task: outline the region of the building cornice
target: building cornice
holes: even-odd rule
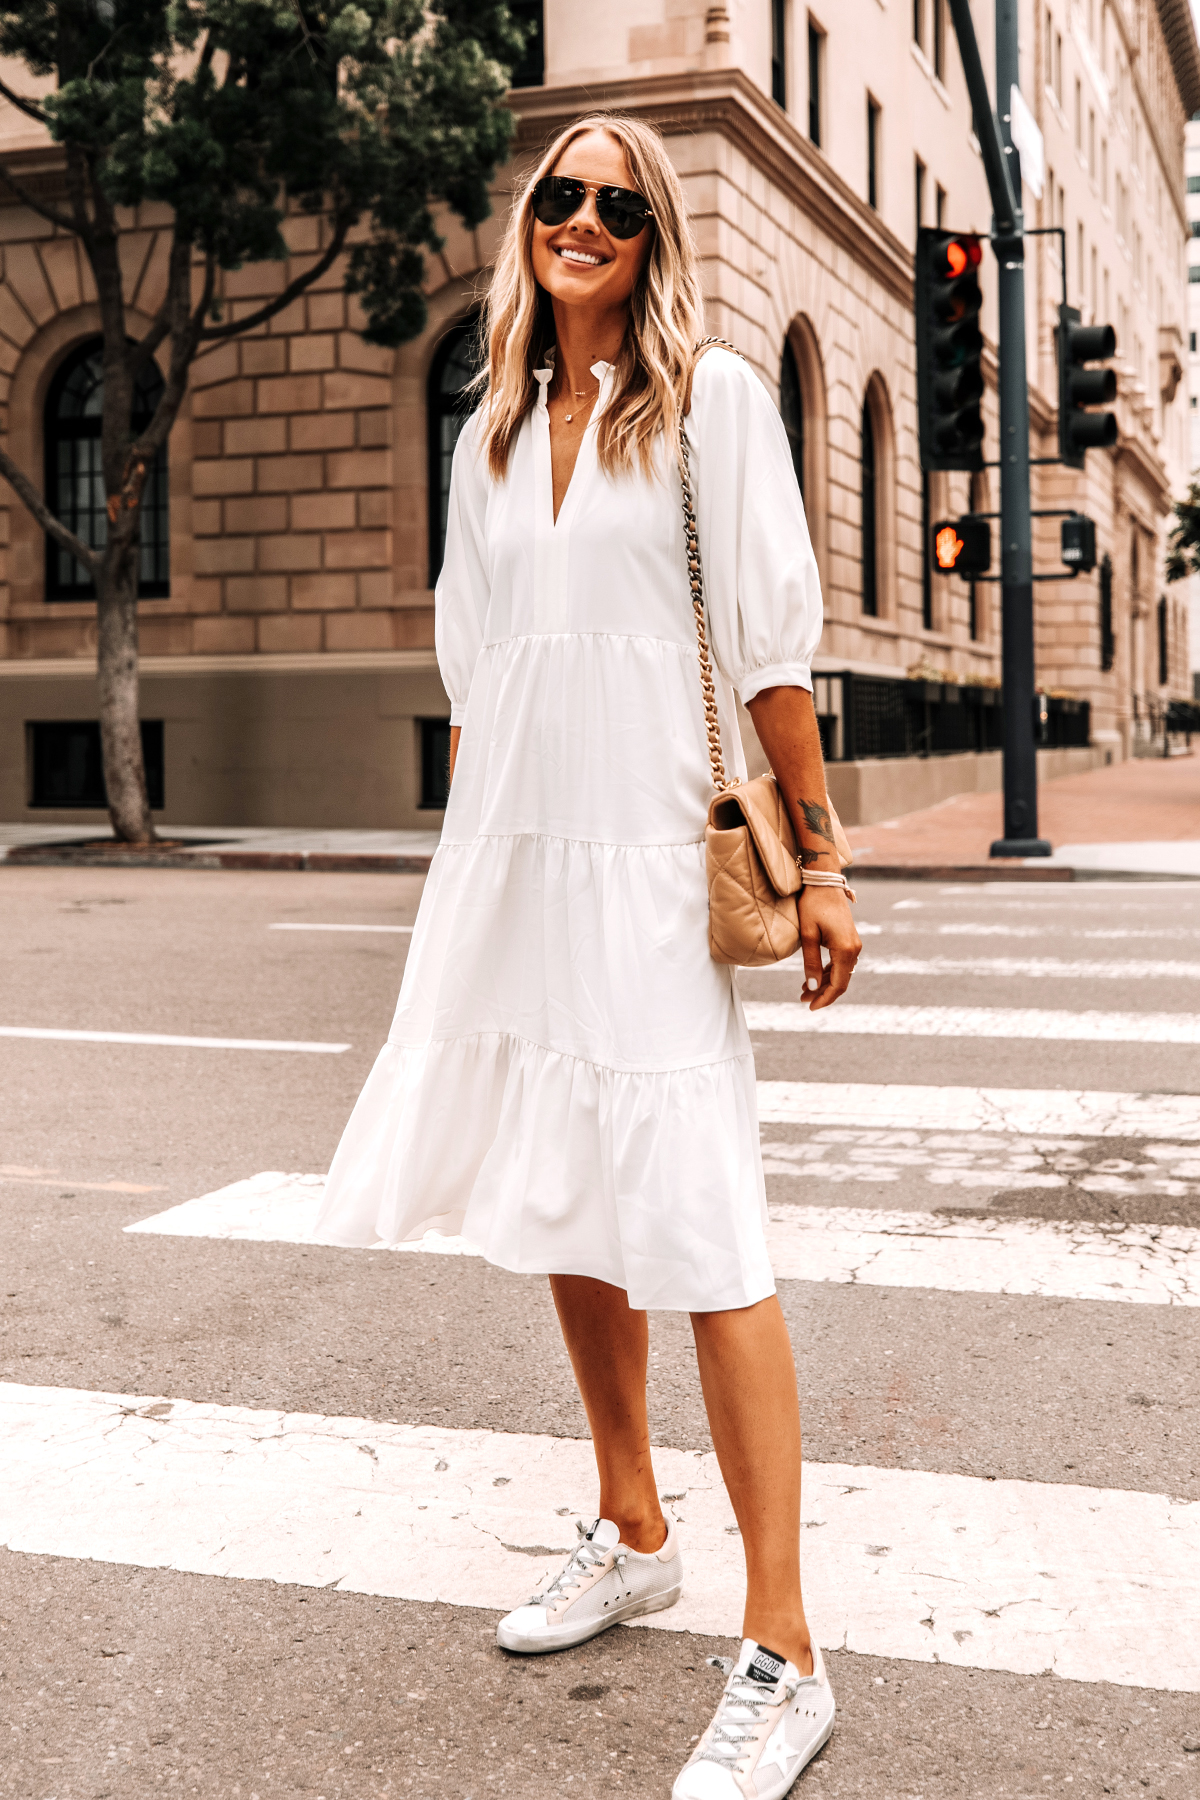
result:
[[[1160,516],[1164,516],[1171,510],[1172,500],[1166,468],[1161,459],[1136,438],[1122,435],[1113,454],[1114,464],[1128,469],[1149,493]]]
[[[1189,0],[1156,0],[1158,16],[1185,114],[1189,117],[1200,108],[1200,50]]]
[[[912,253],[834,170],[821,152],[741,69],[727,68],[602,83],[519,90],[512,99],[519,118],[516,152],[536,153],[571,120],[596,109],[619,110],[654,123],[668,135],[714,129],[733,144],[844,251],[906,307],[913,303]]]

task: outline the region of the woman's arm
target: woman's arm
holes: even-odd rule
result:
[[[461,732],[461,727],[452,725],[450,735],[449,774],[449,781],[452,783]]]
[[[811,692],[798,686],[767,688],[750,700],[748,708],[760,741],[787,804],[800,847],[800,857],[803,867],[837,872],[840,866],[833,845],[819,731]],[[846,991],[862,946],[845,892],[835,887],[803,887],[800,898],[800,920],[806,991],[812,1011],[829,1005]],[[831,959],[827,969],[822,967],[821,944],[829,948]]]

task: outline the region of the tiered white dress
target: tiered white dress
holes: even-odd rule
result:
[[[709,958],[703,830],[712,793],[675,457],[663,444],[659,476],[606,477],[595,459],[595,421],[611,390],[612,370],[595,364],[602,390],[556,524],[553,514],[546,369],[501,482],[492,481],[479,452],[476,414],[455,450],[445,562],[436,597],[438,661],[462,738],[444,828],[422,898],[393,1025],[334,1155],[315,1239],[344,1246],[413,1240],[430,1228],[464,1237],[490,1261],[514,1272],[586,1274],[626,1289],[633,1307],[713,1311],[748,1305],[772,1293],[752,1051],[732,971]],[[712,348],[698,365],[688,429],[725,759],[745,774],[730,683],[748,700],[771,685],[806,686],[823,616],[817,572],[785,433],[767,392],[740,357]]]

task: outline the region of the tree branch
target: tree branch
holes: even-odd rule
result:
[[[70,552],[89,572],[95,581],[99,571],[100,558],[54,516],[37,490],[7,453],[0,449],[0,475],[7,479],[40,527],[63,548]]]
[[[0,96],[6,99],[19,110],[42,125],[47,125],[47,117],[37,102],[18,94],[0,79]]]
[[[164,389],[152,419],[129,452],[122,489],[123,503],[126,507],[139,502],[145,467],[164,443],[174,423],[187,389],[189,370],[197,348],[201,324],[211,302],[216,276],[215,258],[207,256],[203,289],[195,308],[189,310],[191,266],[191,245],[178,241],[173,246],[168,291],[164,306],[168,311],[167,331],[172,341],[170,364]],[[138,348],[138,356],[149,337]]]
[[[78,231],[75,222],[67,215],[39,200],[12,175],[0,159],[0,178],[23,204],[63,231],[74,235]]]
[[[308,271],[297,277],[273,300],[245,318],[224,325],[205,328],[199,333],[202,342],[221,341],[255,329],[281,311],[327,271],[342,251],[351,221],[347,216],[337,223],[332,241],[324,254]]]

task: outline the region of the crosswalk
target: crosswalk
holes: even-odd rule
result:
[[[6,1479],[0,1505],[4,1541],[13,1549],[499,1610],[547,1576],[575,1541],[570,1519],[593,1506],[595,1474],[590,1443],[571,1439],[293,1414],[157,1398],[11,1385],[0,1388],[0,1428],[6,1444]],[[1149,1494],[846,1465],[808,1464],[803,1509],[808,1605],[823,1645],[884,1657],[1200,1692],[1200,1507]],[[742,1574],[729,1550],[737,1528],[714,1456],[658,1447],[655,1468],[685,1543],[686,1591],[678,1607],[641,1622],[650,1628],[733,1637],[741,1630]]]
[[[1159,932],[1069,911],[1090,897],[992,895],[1004,914],[962,918],[937,895],[867,921],[869,994],[812,1016],[769,971],[744,981],[746,1021],[785,1078],[758,1082],[771,1255],[778,1279],[829,1307],[924,1294],[934,1335],[941,1307],[976,1308],[981,1338],[994,1331],[998,1301],[1050,1331],[1102,1315],[1108,1335],[1181,1327],[1170,1355],[1184,1356],[1200,1302],[1200,1111],[1200,1014],[1157,985],[1147,1006],[1096,1007],[1091,982],[1172,982],[1187,996],[1200,976],[1200,930],[1174,919]],[[590,1446],[580,1435],[503,1429],[486,1418],[454,1428],[431,1416],[357,1417],[350,1405],[324,1413],[232,1404],[134,1386],[118,1393],[0,1381],[0,1542],[14,1552],[384,1597],[493,1614],[525,1596],[572,1544],[574,1518],[595,1508],[596,1475]],[[1104,1481],[1030,1479],[963,1471],[950,1455],[903,1467],[838,1445],[838,1458],[806,1463],[803,1548],[807,1603],[821,1644],[863,1657],[1186,1694],[1200,1693],[1200,1499],[1123,1465]],[[240,1177],[165,1206],[146,1184],[99,1180],[80,1189],[128,1196],[123,1243],[157,1243],[183,1284],[196,1257],[251,1279],[272,1246],[305,1246],[308,1275],[352,1288],[359,1255],[312,1245],[324,1176],[248,1164]],[[733,1637],[740,1631],[742,1574],[735,1524],[713,1455],[694,1439],[664,1441],[653,1452],[665,1505],[679,1522],[688,1580],[680,1607],[642,1623],[657,1633]],[[960,1085],[920,1080],[927,1039],[1060,1045],[1063,1087]],[[5,1027],[0,1036],[163,1049],[300,1052],[308,1072],[336,1071],[359,1033],[341,1026],[331,1040],[307,1039]],[[483,1307],[486,1271],[471,1243],[433,1232],[397,1252],[412,1273],[453,1275],[460,1304]],[[912,975],[954,982],[1032,977],[1054,983],[1038,1007],[959,1005],[960,986],[930,1006],[907,1003]],[[366,930],[406,939],[410,927],[329,921],[269,925],[309,966]],[[896,1066],[875,1044],[903,1038],[905,1079],[817,1080],[816,1038],[854,1036],[857,1073],[885,1075]],[[1181,1092],[1140,1089],[1138,1051],[1144,1045],[1176,1047]],[[1028,942],[1031,957],[944,954],[946,936]],[[1122,1401],[1138,1422],[1158,1403],[1148,1375]],[[1048,945],[1045,909],[1077,920]],[[51,1184],[48,1171],[14,1164],[13,1181]],[[1122,963],[1109,940],[1137,940],[1138,958]],[[989,898],[968,891],[962,905],[979,910]]]
[[[1014,1294],[1165,1305],[1200,1306],[1200,1230],[1016,1218],[969,1218],[878,1209],[773,1205],[770,1210],[768,1242],[776,1278],[889,1287]],[[126,1226],[129,1233],[297,1244],[310,1243],[325,1184],[322,1176],[269,1171]],[[451,1256],[479,1254],[465,1239],[433,1231],[398,1250]],[[810,1148],[785,1144],[763,1158],[767,1174],[795,1175],[796,1169],[780,1152]],[[826,1172],[806,1161],[801,1180]]]

